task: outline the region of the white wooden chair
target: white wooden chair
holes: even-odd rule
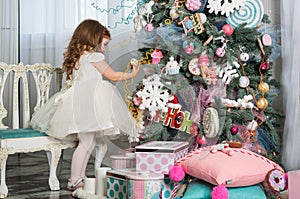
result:
[[[60,190],[60,184],[56,175],[56,169],[63,149],[71,148],[76,146],[76,142],[62,141],[48,136],[44,133],[29,128],[30,114],[31,111],[30,106],[30,99],[35,95],[36,104],[34,110],[38,109],[49,99],[50,87],[54,79],[60,86],[61,76],[60,69],[47,64],[24,65],[21,63],[17,65],[8,65],[4,63],[0,63],[0,163],[1,175],[0,198],[7,198],[8,190],[5,177],[6,171],[6,162],[9,154],[24,153],[40,151],[45,150],[47,155],[50,169],[48,182],[51,190]],[[12,92],[12,107],[5,108],[4,104],[4,99],[8,99],[8,94]],[[12,118],[7,118],[7,123],[12,124],[6,127],[3,123],[3,119],[7,117],[9,114]],[[31,78],[35,84],[30,88],[28,83]],[[12,83],[12,88],[11,92],[6,90],[10,89],[8,83]]]
[[[46,151],[49,163],[49,178],[48,182],[51,190],[60,190],[60,183],[56,175],[56,171],[63,149],[74,148],[78,142],[64,141],[48,136],[44,133],[29,128],[29,123],[31,116],[31,112],[40,108],[50,97],[50,91],[56,92],[61,88],[62,78],[62,73],[61,68],[55,67],[49,64],[42,63],[31,65],[23,65],[23,63],[16,65],[7,65],[6,63],[0,62],[0,169],[1,173],[0,198],[5,198],[8,194],[8,189],[6,183],[6,164],[8,155],[18,153],[25,153],[41,151]],[[102,161],[107,151],[107,147],[106,143],[97,143],[96,148],[95,169],[101,166]],[[12,106],[5,105],[5,99],[9,99],[9,95],[11,92]],[[4,120],[10,125],[4,125]],[[10,83],[13,84],[10,89]],[[32,81],[33,85],[29,86]]]

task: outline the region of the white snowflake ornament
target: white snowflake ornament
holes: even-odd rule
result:
[[[233,64],[234,65],[230,65],[227,61],[227,66],[225,67],[218,67],[217,71],[218,71],[220,79],[221,77],[222,79],[222,81],[226,84],[228,85],[231,81],[233,79],[239,77],[239,75],[237,69],[241,66],[237,63],[239,62],[234,61]]]
[[[155,116],[157,111],[161,111],[166,112],[168,111],[167,103],[174,98],[174,97],[169,94],[168,90],[164,89],[164,85],[160,82],[160,76],[156,74],[151,76],[146,79],[143,79],[143,83],[144,87],[143,90],[137,92],[137,96],[142,98],[142,102],[139,107],[142,110],[148,109],[152,118]]]
[[[217,15],[220,11],[221,15],[225,15],[224,14],[228,17],[232,12],[233,14],[234,10],[235,9],[239,10],[238,9],[245,4],[246,0],[212,0],[208,0],[208,3],[207,8],[209,8],[209,13],[213,13],[213,12]]]

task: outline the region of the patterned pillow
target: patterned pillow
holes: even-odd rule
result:
[[[223,184],[227,187],[232,187],[247,186],[256,184],[260,183],[264,181],[266,176],[269,171],[275,168],[282,169],[279,165],[268,159],[258,154],[245,149],[239,148],[227,148],[219,151],[219,146],[215,145],[207,147],[198,149],[191,152],[185,157],[178,162],[182,166],[186,173],[196,178],[201,179],[210,183],[214,185],[219,185]]]

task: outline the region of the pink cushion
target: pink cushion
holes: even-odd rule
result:
[[[217,185],[223,184],[228,187],[248,186],[260,183],[264,181],[267,174],[271,169],[277,168],[282,169],[279,165],[272,161],[262,156],[250,151],[240,148],[230,148],[230,151],[221,151],[219,150],[212,154],[210,146],[192,151],[184,158],[177,163],[181,164],[187,174],[206,181],[212,184]]]

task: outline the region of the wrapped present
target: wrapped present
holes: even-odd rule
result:
[[[138,172],[133,169],[122,169],[118,170],[113,170],[107,171],[107,198],[110,199],[146,199],[144,198],[158,199],[161,191],[161,185],[164,179],[164,175],[160,173],[152,172]]]
[[[295,199],[300,197],[300,191],[299,187],[300,181],[300,170],[296,170],[294,171],[289,171],[288,174],[288,198],[291,199]]]
[[[112,155],[110,156],[112,165],[112,169],[126,169],[132,168],[134,169],[136,164],[136,160],[135,153],[124,153],[126,154],[118,155]]]
[[[183,157],[187,155],[188,151],[188,142],[163,141],[152,141],[135,147],[136,151],[136,171],[152,171],[159,172],[163,174],[168,174],[170,166],[173,166],[176,161]]]
[[[180,182],[176,182],[172,181],[168,175],[165,175],[165,177],[161,185],[161,199],[168,199],[177,198],[175,197],[181,198],[185,190],[186,186],[186,182],[185,180]]]

